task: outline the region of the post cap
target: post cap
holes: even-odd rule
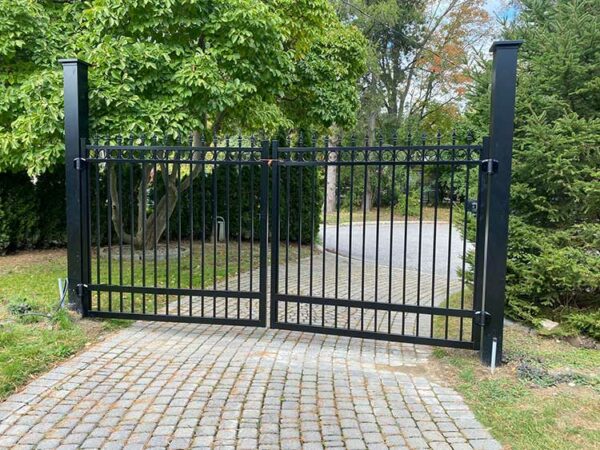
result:
[[[517,49],[522,45],[524,41],[522,40],[508,40],[504,41],[495,41],[490,48],[489,51],[493,53],[494,52],[499,48],[507,49],[510,48],[517,48]]]
[[[87,62],[83,60],[76,58],[64,58],[62,59],[58,59],[58,61],[61,65],[80,64],[87,66],[91,65]]]

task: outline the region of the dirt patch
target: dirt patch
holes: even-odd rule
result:
[[[600,350],[600,342],[588,336],[582,336],[574,336],[566,337],[565,340],[571,345],[578,348],[593,349]]]
[[[0,274],[11,272],[18,269],[40,263],[55,261],[59,258],[66,258],[66,249],[62,248],[55,249],[33,250],[22,251],[14,254],[0,256]]]
[[[404,365],[398,366],[394,366],[386,364],[374,364],[377,371],[397,372],[415,376],[423,376],[432,374],[429,369],[430,365],[428,364],[419,364],[412,366]]]

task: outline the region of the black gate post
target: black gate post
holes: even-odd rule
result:
[[[87,309],[89,293],[84,288],[90,281],[88,210],[88,192],[87,173],[84,160],[81,153],[81,144],[88,136],[88,63],[77,59],[59,59],[63,67],[64,87],[65,146],[66,184],[67,242],[68,272],[68,289],[69,307],[85,315]]]
[[[494,43],[490,50],[493,54],[493,61],[491,87],[489,159],[482,167],[486,172],[486,218],[483,279],[482,315],[480,319],[485,323],[481,335],[480,356],[483,363],[491,365],[495,353],[495,365],[500,364],[502,357],[503,325],[504,317],[506,264],[507,256],[509,209],[512,152],[515,108],[517,54],[522,41],[500,41]]]

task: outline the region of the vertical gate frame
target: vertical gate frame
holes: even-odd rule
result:
[[[513,137],[514,127],[517,59],[518,50],[523,41],[500,41],[494,43],[489,51],[493,53],[489,137],[489,157],[493,166],[497,160],[497,171],[486,170],[485,177],[486,194],[485,244],[481,286],[481,313],[490,316],[481,331],[480,354],[481,361],[487,365],[497,365],[501,363],[502,355],[506,268],[507,258],[510,188]],[[494,353],[495,361],[491,360]]]
[[[268,183],[269,175],[269,141],[265,139],[261,144],[261,158],[262,162],[261,169],[260,194],[260,271],[259,289],[260,291],[259,318],[259,323],[261,327],[266,327],[267,323],[267,272],[268,268],[267,261],[269,226],[268,227],[269,207]]]
[[[88,172],[82,158],[81,142],[88,138],[89,128],[88,85],[88,63],[78,59],[61,59],[57,61],[63,66],[64,84],[65,146],[67,236],[68,278],[68,291],[69,307],[79,312],[85,317],[90,293],[82,287],[88,284],[91,276],[90,267],[88,209]]]
[[[280,225],[279,221],[280,199],[279,191],[280,173],[280,168],[278,163],[279,153],[279,144],[277,140],[273,140],[271,144],[271,157],[273,162],[272,169],[271,212],[271,226],[270,230],[272,246],[271,247],[271,275],[270,282],[271,286],[270,293],[270,327],[275,329],[278,318],[278,301],[275,300],[279,289],[279,265]]]

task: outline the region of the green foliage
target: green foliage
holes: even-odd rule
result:
[[[580,118],[574,113],[568,113],[549,124],[545,111],[539,115],[532,111],[528,116],[527,121],[519,130],[515,150],[515,158],[512,194],[512,210],[528,223],[543,226],[571,226],[577,223],[597,220],[600,216],[600,190],[597,185],[600,178],[600,120]]]
[[[597,238],[588,240],[585,238],[600,231],[598,224],[588,224],[560,230],[550,230],[526,224],[520,217],[513,217],[510,224],[509,257],[507,272],[507,293],[509,300],[509,315],[515,318],[536,322],[538,316],[548,312],[566,306],[584,308],[599,308],[598,299],[600,295],[600,259],[597,252]]]
[[[181,220],[177,207],[170,219],[170,233],[172,239],[176,239],[181,221],[182,237],[187,238],[190,234],[190,194],[194,197],[193,217],[194,239],[199,240],[203,237],[202,225],[205,224],[204,238],[208,240],[212,238],[215,228],[215,219],[218,215],[225,220],[229,238],[247,240],[253,237],[257,242],[260,238],[260,220],[261,208],[260,197],[261,167],[246,165],[240,168],[229,165],[222,165],[212,172],[195,178],[193,188],[182,193],[181,202]],[[288,171],[282,168],[280,180],[280,216],[283,224],[287,224],[288,212],[290,224],[289,239],[293,242],[297,242],[302,224],[302,243],[309,243],[312,237],[317,236],[323,202],[323,175],[320,170],[311,168],[299,169],[295,167],[289,171],[289,200],[287,195]],[[287,234],[287,225],[282,225],[281,236],[285,241]],[[214,193],[216,187],[216,204]]]
[[[27,175],[23,173],[16,174],[3,174],[0,178],[0,229],[0,255],[9,249],[20,248],[28,248],[34,246],[40,238],[39,228],[40,224],[39,209],[39,201],[35,193],[35,187]]]
[[[58,169],[41,175],[34,184],[26,173],[6,173],[0,175],[0,254],[13,250],[36,247],[45,247],[64,244],[66,239],[65,197],[64,184],[64,172]]]
[[[324,173],[315,167],[289,166],[280,168],[280,240],[289,240],[296,243],[300,239],[303,244],[313,243],[318,232],[321,221],[324,196],[323,187]]]
[[[548,316],[563,320],[582,331],[597,336],[596,312],[600,306],[600,192],[598,185],[600,174],[600,85],[597,80],[600,55],[594,43],[600,39],[598,26],[599,12],[595,0],[526,0],[515,23],[504,32],[508,39],[523,39],[518,78],[516,126],[513,159],[513,176],[507,284],[508,312],[511,317],[536,323],[539,317]],[[481,134],[485,133],[489,107],[487,92],[489,85],[489,64],[484,70],[476,74],[467,115],[469,124]],[[586,313],[577,314],[577,307]],[[565,315],[565,308],[572,312]]]
[[[186,0],[177,2],[122,0],[111,1],[65,2],[19,0],[15,2],[2,0],[0,4],[0,55],[3,61],[0,71],[0,170],[26,170],[31,174],[41,174],[59,160],[63,148],[62,103],[62,75],[56,61],[59,57],[77,56],[91,63],[90,76],[91,134],[124,133],[154,133],[162,136],[202,129],[209,133],[241,129],[273,131],[282,126],[290,127],[297,121],[320,129],[333,123],[352,124],[357,100],[357,79],[364,69],[365,41],[356,29],[341,23],[326,0],[278,0],[274,1],[230,0]]]
[[[66,202],[65,179],[64,167],[61,164],[53,167],[39,176],[35,185],[35,194],[39,204],[39,230],[40,239],[38,246],[46,247],[66,244]]]
[[[186,238],[190,237],[190,229],[193,224],[194,240],[206,239],[210,240],[214,234],[217,216],[223,217],[227,225],[229,238],[236,238],[241,235],[242,240],[251,239],[253,234],[255,240],[259,240],[260,220],[260,167],[247,165],[240,168],[229,165],[221,165],[215,170],[204,175],[197,176],[194,180],[193,187],[184,192],[178,205],[170,219],[170,229],[171,239],[176,238],[181,221],[182,237]],[[161,195],[164,187],[159,184],[159,191]],[[193,196],[193,208],[190,207],[191,196]],[[181,206],[181,219],[179,212],[179,206]]]
[[[600,313],[599,309],[594,311],[590,311],[574,312],[566,316],[566,320],[568,324],[588,334],[596,339],[600,340]]]

